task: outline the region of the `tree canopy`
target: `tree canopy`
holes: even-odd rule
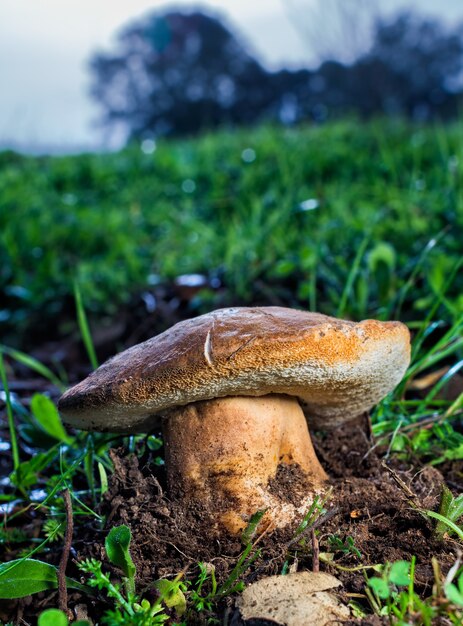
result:
[[[220,125],[249,124],[264,120],[274,120],[288,124],[307,119],[318,121],[341,114],[355,112],[367,116],[378,114],[399,114],[421,119],[456,115],[461,100],[463,60],[462,28],[450,32],[440,23],[406,12],[388,20],[377,20],[370,49],[349,65],[334,59],[323,62],[317,70],[268,72],[248,51],[242,41],[217,18],[198,11],[186,12],[171,11],[164,13],[154,12],[126,26],[119,35],[113,51],[96,53],[91,60],[92,94],[103,110],[103,122],[110,127],[121,123],[130,138],[140,139],[151,136],[191,134]]]

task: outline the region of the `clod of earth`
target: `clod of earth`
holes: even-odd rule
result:
[[[58,405],[66,422],[81,429],[131,433],[149,432],[162,424],[166,451],[166,473],[171,496],[215,507],[219,523],[231,534],[238,534],[257,510],[266,509],[265,519],[274,526],[285,527],[307,510],[309,496],[322,490],[326,475],[314,452],[307,424],[324,429],[332,429],[370,409],[400,382],[409,363],[410,343],[408,328],[399,322],[381,322],[369,320],[358,323],[281,307],[221,309],[177,324],[163,333],[115,356],[62,396]],[[296,464],[303,470],[304,484],[297,497],[283,503],[268,488],[280,464]]]

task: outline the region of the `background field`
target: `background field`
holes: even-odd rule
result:
[[[461,124],[422,126],[396,121],[359,122],[355,119],[317,127],[302,127],[290,130],[272,127],[210,134],[198,139],[162,141],[156,147],[136,144],[114,154],[55,157],[26,157],[10,152],[0,153],[0,260],[1,334],[10,344],[23,347],[31,332],[52,336],[70,333],[68,310],[73,309],[73,284],[78,282],[90,317],[110,316],[139,293],[184,274],[203,273],[208,285],[189,302],[191,314],[225,304],[281,303],[359,319],[369,316],[383,319],[400,318],[408,322],[423,319],[439,297],[438,316],[450,323],[463,308],[463,274],[454,270],[461,255],[463,232],[462,179],[463,144]]]

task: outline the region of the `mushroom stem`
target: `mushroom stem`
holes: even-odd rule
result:
[[[309,506],[308,496],[320,491],[327,477],[316,456],[310,437],[305,417],[297,400],[288,396],[272,394],[260,397],[229,397],[197,402],[170,412],[164,424],[168,486],[172,495],[181,497],[190,502],[195,501],[210,505],[218,514],[220,523],[232,534],[237,534],[245,527],[251,515],[259,510],[267,509],[266,520],[276,526],[285,526]],[[279,498],[269,490],[269,481],[274,478],[280,464],[297,464],[305,475],[303,488],[299,485],[299,501],[294,505],[294,497]]]

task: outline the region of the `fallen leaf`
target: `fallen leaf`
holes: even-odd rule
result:
[[[348,608],[340,602],[336,596],[328,591],[339,587],[342,583],[333,576],[322,572],[299,572],[282,576],[273,576],[262,579],[246,588],[238,600],[237,605],[244,623],[253,620],[269,620],[282,626],[326,626],[333,623],[341,623],[349,618],[350,612]]]

